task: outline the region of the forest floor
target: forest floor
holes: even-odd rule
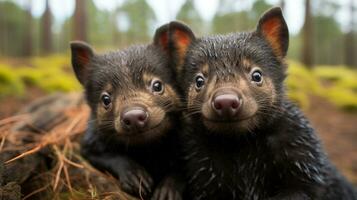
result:
[[[320,97],[310,96],[309,98],[310,104],[309,108],[304,111],[306,115],[319,135],[322,141],[324,147],[332,161],[342,173],[344,175],[357,187],[357,112],[348,112],[341,109],[328,102],[328,101]],[[35,88],[30,88],[27,93],[30,94],[24,99],[15,98],[9,97],[0,99],[0,120],[14,115],[24,107],[37,98],[46,94]]]
[[[322,141],[324,147],[329,157],[337,167],[345,176],[357,186],[357,112],[347,112],[340,109],[330,103],[323,98],[311,97],[310,100],[310,108],[304,112],[318,133]]]

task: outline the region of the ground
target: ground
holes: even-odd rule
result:
[[[318,133],[322,141],[324,147],[332,161],[353,184],[357,186],[357,112],[347,112],[337,108],[323,98],[311,97],[311,106],[305,113]]]
[[[322,141],[324,147],[332,161],[337,167],[353,184],[357,186],[357,112],[345,111],[328,102],[328,101],[320,97],[310,96],[309,99],[310,105],[304,112],[318,133]],[[28,96],[24,99],[15,98],[9,97],[0,99],[0,120],[13,115],[32,101],[37,98],[45,94],[36,88],[30,88],[28,91]],[[6,190],[6,187],[10,187],[9,191],[14,191],[14,187],[18,185],[11,185],[11,184],[0,188],[0,192]],[[33,159],[30,157],[23,159],[23,162],[29,162],[25,159]],[[77,174],[79,171],[70,171],[69,173]],[[24,166],[20,161],[19,167]],[[52,119],[48,115],[47,119]],[[7,193],[11,196],[13,194]],[[32,191],[34,189],[28,189]]]

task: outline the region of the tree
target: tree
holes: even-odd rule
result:
[[[114,45],[113,40],[113,29],[117,28],[113,25],[113,18],[112,14],[116,12],[111,12],[107,10],[101,10],[97,8],[93,2],[94,1],[89,1],[85,0],[87,1],[87,15],[89,18],[87,26],[87,38],[91,43],[92,44],[99,44],[102,46],[112,46]]]
[[[22,41],[24,37],[24,33],[27,33],[28,31],[26,28],[26,19],[25,15],[26,15],[25,11],[19,5],[14,2],[10,1],[0,1],[0,54],[8,56],[23,56],[24,52],[23,42]]]
[[[308,68],[312,68],[313,64],[313,51],[314,53],[313,44],[313,26],[312,17],[310,0],[305,0],[305,21],[303,27],[303,38],[302,57],[302,61]]]
[[[213,29],[215,33],[224,33],[240,31],[246,31],[254,28],[261,15],[267,10],[273,6],[269,4],[264,0],[255,1],[253,5],[251,10],[247,10],[236,12],[229,6],[232,5],[231,0],[221,0],[220,7],[213,20]]]
[[[154,23],[155,17],[154,11],[152,9],[147,3],[146,0],[130,0],[126,1],[125,1],[123,5],[118,12],[122,14],[124,15],[122,16],[127,16],[129,23],[129,28],[126,33],[128,37],[129,42],[147,42],[149,39],[150,34],[152,34],[153,30],[149,28],[152,27]]]
[[[196,34],[198,34],[202,33],[204,28],[203,24],[204,24],[203,20],[199,14],[198,13],[194,6],[194,4],[193,0],[186,0],[185,4],[182,6],[176,17],[179,20],[184,22],[190,26]]]
[[[74,34],[73,39],[76,40],[88,41],[87,32],[87,0],[76,0],[75,2],[75,6],[74,17],[73,26]]]
[[[32,4],[32,0],[28,0],[26,7],[25,21],[26,29],[28,31],[24,32],[23,47],[24,52],[23,53],[24,56],[31,56],[33,53],[33,19],[31,11]]]
[[[349,4],[350,10],[350,25],[349,23],[350,30],[345,36],[345,64],[348,66],[353,66],[357,67],[357,63],[355,61],[356,57],[355,59],[356,48],[355,50],[354,31],[355,24],[354,17],[355,11],[354,4],[354,0],[350,0],[350,6]]]
[[[313,52],[313,58],[314,64],[323,64],[332,65],[339,64],[343,63],[343,34],[338,23],[333,15],[329,14],[329,15],[321,13],[317,13],[313,18],[313,23],[314,31],[312,36],[312,45],[310,46],[316,47],[312,50]]]
[[[343,33],[341,29],[340,25],[336,19],[336,14],[340,8],[340,5],[333,0],[326,0],[324,1],[318,1],[313,3],[319,3],[314,5],[314,13],[312,17],[313,31],[312,41],[313,53],[313,62],[315,65],[320,64],[334,65],[344,63],[344,44],[343,46],[344,37]]]
[[[52,16],[51,11],[49,5],[49,0],[46,0],[46,4],[45,11],[42,17],[42,54],[48,54],[52,52],[52,29],[51,31],[52,25]]]

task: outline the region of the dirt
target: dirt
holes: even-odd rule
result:
[[[24,107],[34,100],[46,94],[43,91],[38,88],[34,87],[30,87],[26,89],[26,97],[18,97],[12,96],[4,98],[0,98],[0,119],[2,119],[11,116],[15,114]]]
[[[311,97],[310,100],[311,107],[305,111],[306,116],[308,117],[316,131],[320,137],[328,155],[337,167],[353,184],[357,186],[357,112],[352,113],[350,112],[344,111],[336,107],[324,99],[316,97]],[[5,99],[0,99],[0,120],[6,117],[13,115],[30,102],[39,97],[45,94],[41,91],[34,88],[30,88],[27,94],[29,94],[26,99],[19,99],[14,97],[10,97]],[[3,188],[4,191],[12,191],[16,189],[18,185],[10,184]],[[6,193],[11,196],[16,195],[16,191],[14,194]]]
[[[329,157],[341,172],[351,181],[357,186],[357,113],[344,111],[336,107],[324,99],[315,97],[311,97],[311,106],[305,113],[310,120],[313,126],[316,130],[322,141],[324,147]]]

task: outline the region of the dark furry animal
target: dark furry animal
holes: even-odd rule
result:
[[[73,68],[78,79],[85,88],[86,98],[91,110],[91,118],[88,124],[88,128],[81,145],[82,155],[93,165],[100,170],[108,172],[119,179],[119,183],[124,191],[138,197],[145,199],[181,199],[181,188],[183,188],[180,178],[177,174],[177,145],[178,113],[179,101],[176,90],[174,71],[169,67],[167,54],[163,49],[161,40],[166,38],[166,33],[162,31],[166,27],[162,27],[156,32],[153,44],[133,46],[121,51],[116,51],[104,54],[95,54],[91,47],[81,42],[71,42]]]
[[[283,82],[286,69],[285,58],[288,47],[288,30],[280,8],[273,8],[265,13],[261,18],[255,31],[197,38],[188,27],[178,22],[170,22],[168,31],[170,48],[173,57],[176,61],[178,80],[183,91],[186,102],[187,111],[184,116],[185,122],[184,127],[185,133],[182,137],[183,149],[185,153],[188,195],[187,199],[208,199],[217,200],[242,199],[246,200],[275,199],[305,199],[348,200],[357,199],[354,189],[338,172],[328,159],[323,151],[319,140],[310,124],[297,107],[290,103],[285,97]]]

